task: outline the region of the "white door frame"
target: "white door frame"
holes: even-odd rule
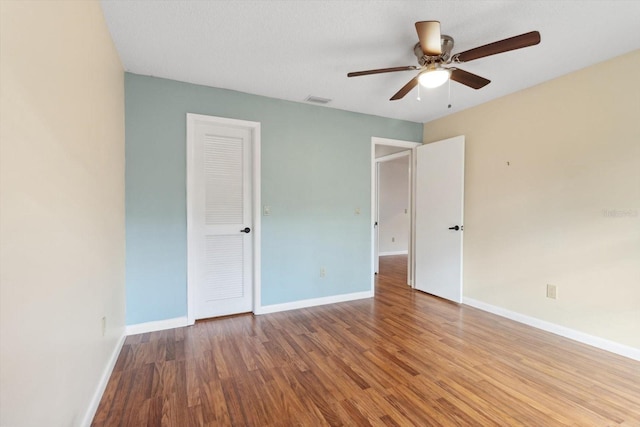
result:
[[[195,133],[195,120],[203,120],[215,124],[225,126],[247,128],[252,132],[252,149],[251,153],[252,159],[252,230],[251,234],[253,241],[253,312],[259,311],[261,307],[261,169],[261,122],[255,122],[197,114],[187,113],[186,118],[187,125],[186,146],[186,160],[187,228],[187,320],[189,325],[193,325],[195,321],[195,286],[193,282],[195,275],[194,265],[191,254],[196,252],[196,248],[192,246],[194,240],[189,238],[193,232],[193,225],[191,220],[192,204],[194,199],[193,188],[193,180]]]
[[[383,145],[407,148],[409,150],[409,184],[411,188],[409,192],[410,208],[410,226],[409,237],[408,260],[408,268],[407,280],[409,285],[413,287],[414,279],[413,273],[414,271],[413,265],[414,227],[414,192],[413,188],[414,182],[414,148],[423,144],[420,142],[416,142],[376,137],[372,137],[371,140],[371,291],[375,293],[375,248],[376,240],[375,238],[376,230],[374,226],[376,220],[377,202],[376,192],[378,184],[376,171],[378,162],[375,155],[375,149],[376,145]],[[397,157],[388,158],[390,156],[385,156],[389,160]]]

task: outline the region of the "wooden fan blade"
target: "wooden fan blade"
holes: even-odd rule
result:
[[[437,56],[442,54],[441,45],[441,38],[440,21],[421,21],[415,23],[416,30],[418,34],[420,45],[425,55],[430,56]]]
[[[479,89],[485,86],[490,83],[490,80],[484,78],[475,74],[456,68],[451,70],[450,79],[474,89]]]
[[[537,31],[533,31],[528,33],[523,34],[495,42],[472,49],[463,52],[455,55],[455,58],[461,62],[466,62],[484,57],[518,49],[535,45],[540,43],[540,33]]]
[[[419,75],[410,80],[405,86],[404,86],[395,94],[389,99],[392,100],[397,100],[401,99],[415,87],[418,83],[418,79]]]
[[[355,72],[351,72],[347,74],[347,77],[354,77],[375,74],[392,72],[403,71],[416,70],[419,68],[415,66],[405,66],[403,67],[395,67],[379,69],[368,70]]]

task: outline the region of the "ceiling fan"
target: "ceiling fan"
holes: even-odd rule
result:
[[[538,31],[533,31],[498,41],[451,55],[455,40],[450,36],[441,34],[439,21],[421,21],[415,23],[419,41],[414,47],[414,52],[420,66],[404,66],[353,72],[347,73],[348,78],[366,75],[402,71],[419,70],[418,74],[389,99],[396,100],[401,99],[415,87],[419,84],[429,88],[438,87],[450,79],[474,89],[479,89],[489,84],[490,80],[456,67],[457,64],[505,52],[535,45],[540,43],[540,35]]]

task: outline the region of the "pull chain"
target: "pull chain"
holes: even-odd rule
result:
[[[449,77],[448,84],[448,107],[450,110],[451,106],[451,80]]]

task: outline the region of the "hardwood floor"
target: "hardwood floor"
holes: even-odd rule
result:
[[[195,326],[127,337],[92,425],[97,426],[320,426],[325,425],[368,426],[452,425],[475,426],[640,426],[640,363],[465,306],[459,306],[411,289],[402,283],[406,273],[406,256],[382,257],[375,298],[259,316],[247,315],[197,322]]]

